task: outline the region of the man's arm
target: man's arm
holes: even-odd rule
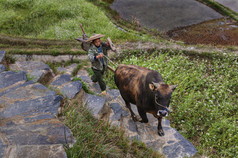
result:
[[[88,53],[88,57],[89,61],[93,62],[97,61],[97,59],[95,55],[93,54],[95,54],[94,50],[90,49],[89,49]]]
[[[103,47],[107,50],[112,50],[108,42],[101,42],[102,46]]]

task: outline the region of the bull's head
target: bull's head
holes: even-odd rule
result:
[[[156,108],[158,110],[157,115],[161,117],[167,116],[169,110],[168,110],[172,93],[175,89],[176,89],[177,85],[170,85],[166,84],[163,82],[157,83],[153,82],[149,84],[149,87],[153,92],[155,100]]]

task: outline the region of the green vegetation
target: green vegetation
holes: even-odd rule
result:
[[[64,122],[72,131],[76,139],[76,142],[72,148],[69,148],[69,146],[65,146],[68,158],[89,157],[134,157],[139,158],[146,157],[150,158],[151,157],[164,157],[157,153],[146,147],[146,145],[135,140],[128,140],[121,131],[119,131],[117,127],[112,127],[109,123],[102,120],[97,120],[93,118],[93,117],[86,107],[82,106],[77,100],[71,103],[67,102],[65,104],[64,116],[65,116]]]
[[[83,34],[78,23],[82,23],[86,32],[89,36],[95,33],[107,34],[105,35],[110,37],[114,40],[136,40],[140,38],[129,32],[124,32],[119,29],[117,29],[114,25],[101,9],[90,2],[83,0],[73,0],[69,1],[59,0],[0,0],[0,33],[11,35],[39,38],[54,39],[73,39]]]
[[[238,21],[238,13],[224,6],[219,3],[214,1],[215,0],[197,0],[199,1],[206,4],[207,5],[213,8],[222,14],[225,15],[229,16],[229,17],[234,19],[234,20]]]
[[[83,88],[86,93],[95,95],[95,93],[90,90],[87,84],[83,81],[82,80],[81,78],[75,77],[74,77],[72,81],[81,81],[81,82],[83,86],[82,88]]]
[[[171,124],[196,146],[200,154],[204,154],[213,157],[234,157],[238,155],[238,104],[238,58],[233,56],[222,56],[213,54],[208,57],[186,56],[182,53],[176,53],[169,51],[165,52],[156,52],[152,53],[143,52],[139,54],[132,55],[130,54],[120,61],[120,63],[137,65],[149,68],[160,72],[165,82],[169,84],[177,84],[178,86],[174,92],[172,98],[171,107],[173,111],[170,115]],[[114,85],[112,76],[107,81],[107,82],[111,81]]]

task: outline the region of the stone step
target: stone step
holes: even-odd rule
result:
[[[50,85],[53,89],[59,90],[62,95],[66,98],[71,99],[75,97],[82,89],[83,86],[81,82],[79,81],[75,81],[71,82],[71,76],[67,74],[62,74],[64,75],[59,75],[54,78]]]
[[[58,95],[41,84],[31,81],[27,81],[26,73],[21,71],[21,72],[6,71],[0,73],[0,158],[11,157],[30,158],[34,157],[65,158],[67,157],[63,147],[64,144],[73,144],[75,141],[70,130],[61,122],[56,117],[61,104],[62,97]]]
[[[76,63],[72,64],[66,67],[58,67],[57,70],[59,73],[65,74],[72,75],[73,70],[78,66],[78,64],[74,64]]]
[[[126,107],[124,101],[120,95],[120,91],[115,89],[111,90],[107,87],[107,95],[102,97],[102,96],[87,94],[85,96],[84,104],[90,109],[94,117],[98,119],[102,118],[109,121],[113,125],[118,127],[125,131],[125,135],[130,139],[136,139],[145,143],[149,147],[157,151],[161,152],[170,158],[186,157],[190,157],[196,154],[197,151],[195,147],[188,141],[177,131],[173,128],[171,128],[170,123],[167,119],[163,119],[162,124],[165,134],[166,135],[162,137],[157,134],[157,129],[158,121],[152,114],[147,114],[149,121],[147,124],[138,122],[134,122],[131,118],[129,110]],[[80,70],[77,75],[83,81],[89,86],[90,90],[96,93],[100,93],[100,89],[99,85],[92,82],[88,74],[85,70]],[[135,114],[139,117],[136,105],[130,105]]]
[[[120,128],[125,131],[125,135],[130,139],[136,139],[145,143],[149,147],[155,150],[160,151],[164,154],[169,158],[191,157],[197,153],[196,148],[188,141],[176,130],[170,126],[170,122],[166,119],[163,119],[162,124],[165,134],[166,135],[162,137],[157,134],[157,130],[158,120],[152,115],[148,113],[147,114],[149,121],[149,123],[134,122],[131,118],[129,110],[127,109],[123,100],[120,95],[119,90],[107,90],[107,96],[105,97],[106,103],[104,103],[104,106],[108,104],[108,106],[110,109],[103,112],[102,104],[98,107],[100,102],[93,101],[96,99],[87,98],[92,101],[90,106],[95,108],[99,108],[96,112],[96,115],[100,110],[100,113],[104,113],[104,116],[107,116],[106,120],[109,120],[110,124]],[[132,104],[131,107],[135,114],[139,116],[136,106]]]
[[[6,67],[4,65],[0,64],[0,73],[6,70]]]
[[[16,85],[20,82],[25,82],[27,80],[26,73],[24,72],[18,72],[18,73],[11,71],[6,71],[8,72],[4,72],[0,73],[0,93]]]
[[[106,106],[107,106],[106,103],[106,98],[104,97],[99,96],[95,95],[87,94],[86,92],[85,97],[83,102],[83,106],[84,104],[91,112],[94,117],[98,119],[102,118],[105,113],[107,113]]]
[[[10,70],[17,71],[23,71],[27,73],[31,79],[32,80],[35,82],[46,83],[48,82],[55,76],[53,72],[48,65],[40,61],[16,61],[15,64],[10,65]]]
[[[0,53],[0,64],[2,64],[5,57],[6,52],[3,50],[1,50]]]

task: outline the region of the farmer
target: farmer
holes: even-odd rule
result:
[[[101,42],[100,38],[105,36],[106,35],[97,34],[93,34],[90,38],[85,41],[87,42],[91,42],[90,49],[89,47],[88,53],[88,57],[91,63],[91,67],[94,73],[91,79],[94,83],[98,82],[100,86],[101,92],[102,90],[101,95],[106,95],[106,85],[104,81],[103,80],[103,75],[107,66],[107,58],[104,56],[107,56],[107,52],[110,48],[111,50],[109,43],[107,42],[108,43]]]

